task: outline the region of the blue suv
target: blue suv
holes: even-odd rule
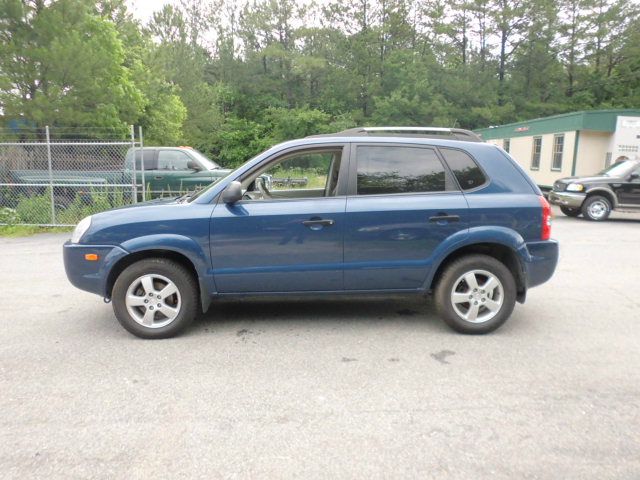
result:
[[[550,238],[551,210],[537,186],[504,150],[482,142],[473,132],[457,129],[387,127],[353,129],[335,134],[310,137],[279,144],[262,153],[202,191],[177,198],[156,200],[97,214],[82,220],[63,249],[66,274],[74,286],[112,300],[115,315],[124,328],[142,338],[166,338],[180,333],[217,298],[260,295],[391,294],[433,294],[440,317],[455,330],[466,333],[486,333],[498,328],[511,314],[517,301],[524,302],[527,290],[550,279],[558,261],[558,243]]]

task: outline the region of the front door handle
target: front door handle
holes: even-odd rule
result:
[[[335,224],[334,220],[330,219],[319,219],[313,218],[309,220],[307,220],[302,222],[303,225],[312,229],[317,229],[321,228],[325,226],[331,226]]]
[[[429,222],[434,223],[456,222],[460,221],[460,217],[457,215],[452,215],[440,214],[433,216],[429,217]]]
[[[163,178],[163,176],[154,176],[154,179],[157,180],[162,180]]]

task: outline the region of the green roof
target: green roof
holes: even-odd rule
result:
[[[610,109],[608,110],[601,110],[581,111],[551,116],[475,130],[484,140],[508,138],[537,135],[580,130],[585,130],[607,132],[614,132],[618,116],[640,116],[640,109]]]

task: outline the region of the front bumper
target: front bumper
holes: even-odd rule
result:
[[[92,245],[74,244],[68,241],[63,246],[63,255],[65,271],[70,282],[77,288],[105,297],[109,297],[107,282],[108,276],[112,268],[118,261],[129,253],[120,247],[107,245]],[[85,254],[94,254],[98,255],[98,260],[94,261],[85,260]]]
[[[559,206],[567,207],[572,208],[581,208],[582,204],[586,197],[586,193],[570,192],[555,192],[551,191],[548,197],[550,203]]]

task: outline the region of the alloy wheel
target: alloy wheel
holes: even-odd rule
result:
[[[504,298],[504,291],[503,286],[498,277],[486,270],[472,270],[462,275],[454,282],[450,297],[452,305],[456,313],[464,320],[473,323],[483,323],[488,321],[495,317],[500,311],[502,307]]]
[[[161,328],[173,322],[179,314],[181,306],[181,297],[177,286],[167,277],[157,274],[147,274],[139,277],[131,283],[126,293],[125,304],[128,312],[137,323],[148,328]]]

